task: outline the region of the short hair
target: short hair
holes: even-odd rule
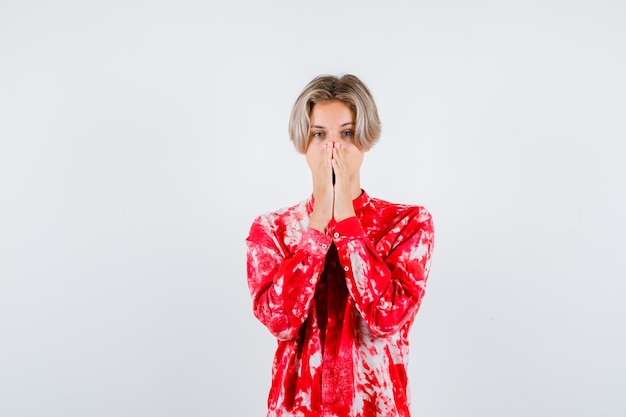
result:
[[[310,133],[310,115],[315,104],[323,102],[339,101],[348,105],[354,113],[356,125],[354,139],[354,144],[362,151],[369,151],[380,137],[381,124],[374,98],[365,84],[357,77],[351,74],[347,74],[340,77],[332,75],[319,75],[307,84],[294,103],[289,122],[289,132],[290,138],[298,152],[305,154],[311,140]]]

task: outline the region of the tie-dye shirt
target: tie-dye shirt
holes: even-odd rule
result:
[[[409,390],[407,376],[409,345],[408,334],[424,294],[434,240],[431,215],[424,207],[395,204],[371,197],[364,191],[353,203],[357,215],[339,222],[331,221],[325,234],[307,226],[314,205],[312,197],[294,206],[259,216],[254,220],[247,238],[247,273],[254,314],[276,338],[278,344],[272,368],[272,382],[268,399],[268,417],[289,416],[383,417],[409,416]]]

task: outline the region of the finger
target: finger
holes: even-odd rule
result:
[[[334,144],[332,151],[333,151],[333,159],[335,159],[337,160],[341,158],[339,146],[339,144]]]
[[[336,160],[337,166],[337,168],[343,172],[346,168],[346,158],[344,149],[342,144],[336,144],[334,150],[333,159]]]
[[[320,157],[318,161],[315,174],[317,178],[316,180],[321,184],[327,184],[331,182],[332,168],[331,164],[332,154],[332,148],[328,145],[332,144],[325,144],[320,151]]]

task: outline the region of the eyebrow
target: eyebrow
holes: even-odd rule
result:
[[[348,122],[343,124],[339,126],[342,127],[350,125],[355,125],[355,122]],[[312,128],[324,129],[326,127],[322,126],[316,125],[311,125],[311,129]]]

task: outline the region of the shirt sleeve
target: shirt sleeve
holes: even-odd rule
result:
[[[434,240],[432,220],[430,213],[422,207],[416,207],[411,212],[389,230],[377,244],[377,250],[356,217],[351,217],[333,225],[329,231],[338,249],[339,258],[345,273],[346,283],[357,309],[374,335],[382,337],[395,333],[409,320],[415,316],[423,298],[429,271]]]
[[[262,322],[278,340],[289,340],[295,337],[299,329],[307,317],[324,265],[326,254],[332,242],[331,237],[309,227],[303,232],[299,243],[293,252],[287,253],[286,248],[280,245],[280,236],[276,236],[273,228],[260,217],[254,221],[246,240],[247,248],[247,268],[248,284],[253,302],[253,309],[255,317]]]

